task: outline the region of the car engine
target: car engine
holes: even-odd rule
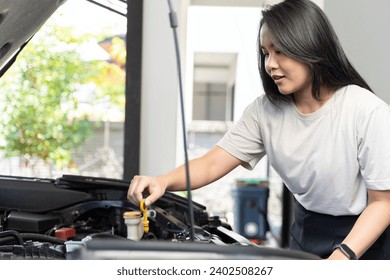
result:
[[[291,252],[281,249],[259,246],[234,231],[231,226],[216,216],[209,216],[204,206],[193,201],[192,207],[194,215],[193,236],[190,236],[187,198],[168,192],[148,208],[148,230],[139,234],[138,238],[129,238],[129,230],[124,217],[129,213],[141,213],[139,206],[134,205],[126,199],[129,182],[113,179],[68,175],[64,175],[57,179],[46,179],[23,177],[0,176],[0,259],[112,259],[173,258],[276,258],[306,259],[313,257],[301,252]]]

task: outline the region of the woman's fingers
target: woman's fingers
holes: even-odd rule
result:
[[[127,196],[130,201],[137,205],[138,205],[143,198],[142,192],[148,187],[148,183],[143,176],[134,176],[134,177],[131,181],[128,191],[128,195]]]
[[[145,176],[135,176],[131,181],[129,188],[127,198],[136,205],[140,205],[139,204],[143,198],[143,194],[147,191],[148,195],[145,200],[145,206],[147,207],[156,201],[164,194],[166,187],[161,180],[158,180],[158,178]]]

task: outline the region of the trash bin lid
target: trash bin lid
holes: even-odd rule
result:
[[[268,178],[237,178],[235,181],[236,186],[254,186],[263,187],[267,187],[269,186],[269,182]]]

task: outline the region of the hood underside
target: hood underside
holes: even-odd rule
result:
[[[66,0],[0,0],[0,77],[3,75],[14,61],[19,52],[30,39],[50,17]]]

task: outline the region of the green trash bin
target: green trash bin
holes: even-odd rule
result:
[[[269,192],[268,181],[267,179],[237,179],[234,186],[232,187],[231,192],[233,199],[234,226],[236,231],[249,239],[255,239],[266,240],[266,234],[269,230],[269,227],[267,217],[267,212]]]

